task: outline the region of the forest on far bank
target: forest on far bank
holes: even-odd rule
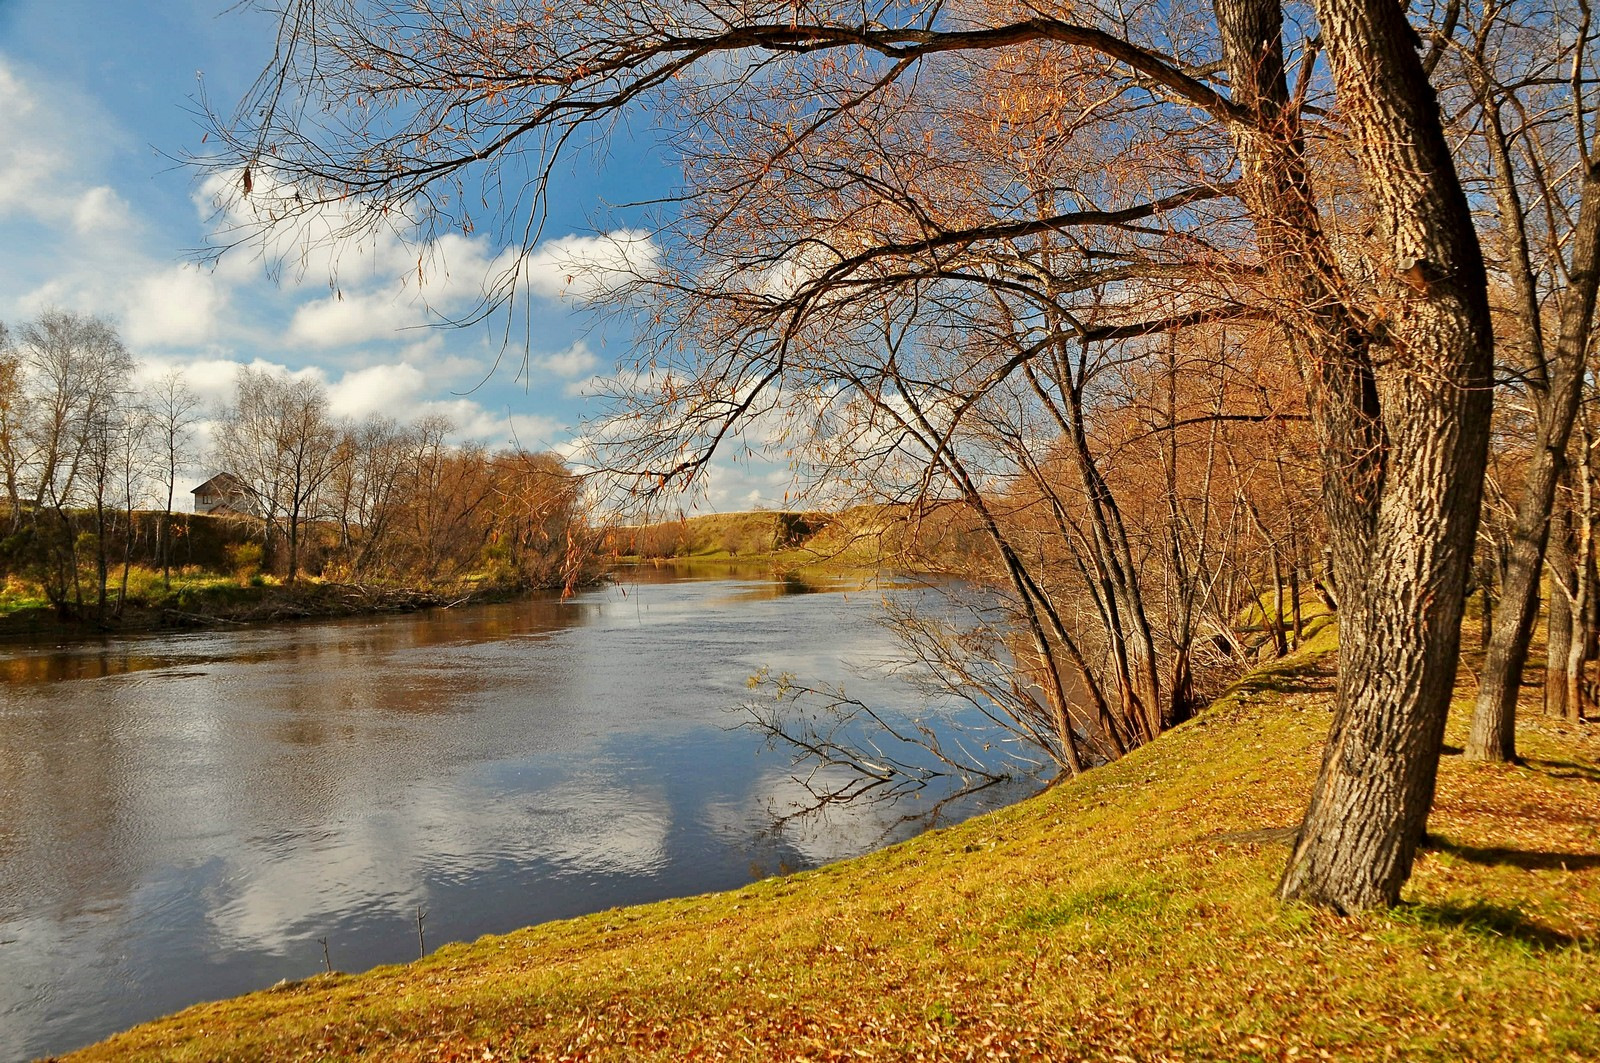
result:
[[[177,369],[143,384],[114,327],[102,318],[51,310],[13,330],[0,323],[0,476],[5,490],[0,559],[6,597],[15,603],[46,602],[61,619],[102,625],[121,619],[127,606],[161,600],[186,585],[224,580],[295,583],[300,577],[431,590],[467,585],[504,589],[561,586],[593,577],[595,540],[584,514],[579,482],[556,455],[451,441],[455,426],[440,416],[406,424],[380,415],[353,421],[332,416],[322,383],[240,368],[232,403],[206,411]],[[206,503],[221,507],[208,515],[188,513],[194,488],[221,483]],[[202,453],[196,440],[205,421],[210,446]],[[203,485],[193,472],[197,466],[213,472]]]

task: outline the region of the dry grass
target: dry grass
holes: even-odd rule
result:
[[[1592,730],[1531,725],[1523,735],[1527,766],[1486,769],[1447,755],[1427,849],[1399,910],[1343,919],[1272,898],[1285,853],[1280,838],[1301,812],[1329,716],[1329,662],[1310,652],[1258,673],[1204,715],[1134,755],[1012,808],[855,860],[721,894],[624,909],[441,949],[425,961],[352,976],[334,975],[186,1011],[85,1050],[74,1059],[238,1059],[555,1060],[934,1059],[1145,1060],[1440,1059],[1600,1059],[1600,749]]]

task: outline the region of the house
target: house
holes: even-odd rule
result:
[[[247,485],[232,473],[220,472],[192,490],[195,513],[225,516],[233,515],[250,516],[257,515],[252,493]]]

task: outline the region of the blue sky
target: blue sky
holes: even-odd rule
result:
[[[331,293],[324,263],[271,278],[257,257],[233,251],[214,269],[195,266],[193,255],[216,223],[197,175],[172,160],[202,149],[196,102],[201,90],[222,110],[239,98],[271,53],[274,24],[258,12],[230,9],[234,0],[0,0],[0,283],[0,320],[14,325],[51,306],[93,313],[113,319],[146,374],[181,365],[194,389],[215,407],[226,400],[239,365],[270,366],[324,380],[335,412],[353,418],[379,411],[406,419],[441,412],[458,424],[459,438],[542,449],[566,446],[586,408],[585,386],[631,353],[625,327],[601,324],[556,277],[563,255],[585,255],[618,230],[645,236],[638,213],[618,206],[660,194],[673,183],[672,163],[630,143],[614,144],[603,166],[578,158],[560,172],[537,261],[549,262],[550,282],[534,285],[525,375],[520,344],[495,365],[504,328],[433,329],[407,278],[415,271],[416,250],[376,246],[340,262],[340,298]],[[449,280],[430,289],[429,299],[440,311],[464,310],[477,292],[478,273],[504,249],[458,238],[448,250]],[[782,477],[760,467],[719,465],[710,484],[708,506],[727,510],[782,498]]]

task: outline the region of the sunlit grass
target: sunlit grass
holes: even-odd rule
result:
[[[424,961],[354,976],[334,975],[191,1010],[88,1049],[81,1059],[920,1059],[1593,1059],[1600,1053],[1600,766],[1592,734],[1533,721],[1522,735],[1526,766],[1484,769],[1446,756],[1427,848],[1398,910],[1344,918],[1278,902],[1272,894],[1287,852],[1280,841],[1300,816],[1330,718],[1329,659],[1310,651],[1259,672],[1200,717],[1124,760],[1003,810],[866,857],[720,894],[623,909],[441,949]]]

